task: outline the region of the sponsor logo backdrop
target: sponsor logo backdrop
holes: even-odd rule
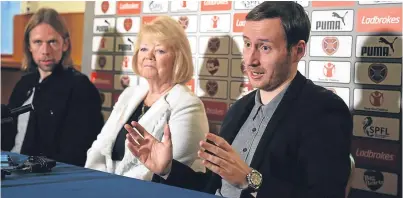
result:
[[[353,189],[349,197],[401,197],[401,169],[402,77],[402,4],[394,1],[352,1],[348,2],[296,1],[304,7],[311,20],[311,37],[308,43],[307,52],[298,65],[298,70],[309,79],[339,95],[349,107],[353,115],[354,128],[351,152],[356,160],[357,170],[354,174]],[[191,47],[195,71],[194,78],[186,84],[203,100],[209,120],[211,132],[218,133],[225,114],[233,103],[253,89],[243,71],[242,56],[242,32],[247,12],[263,1],[98,1],[86,3],[84,51],[83,58],[83,72],[90,76],[92,81],[101,91],[105,119],[107,119],[122,90],[128,86],[139,85],[146,82],[134,73],[131,66],[133,50],[140,24],[149,22],[159,15],[169,15],[179,22],[186,31]]]

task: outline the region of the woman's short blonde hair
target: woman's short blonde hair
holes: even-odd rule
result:
[[[145,35],[150,36],[150,35],[158,41],[169,47],[173,51],[175,56],[173,70],[173,83],[178,84],[184,84],[192,79],[194,69],[193,64],[190,45],[185,32],[182,26],[176,21],[172,18],[168,16],[159,16],[149,23],[147,24],[143,24],[140,29],[135,45],[134,53],[133,58],[133,65],[132,65],[134,72],[138,75],[140,75],[138,71],[138,62],[137,58],[140,46],[142,40]]]

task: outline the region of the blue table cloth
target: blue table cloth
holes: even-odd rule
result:
[[[62,163],[57,163],[56,167],[53,168],[51,172],[45,173],[34,173],[14,172],[6,177],[1,183],[1,198],[42,198],[46,197],[59,198],[79,198],[83,197],[88,198],[115,198],[126,197],[135,198],[139,197],[156,198],[168,198],[172,197],[179,198],[211,198],[216,196],[204,193],[175,187],[121,176],[115,175]],[[1,155],[10,155],[13,160],[18,163],[22,163],[27,157],[22,155],[2,151]]]

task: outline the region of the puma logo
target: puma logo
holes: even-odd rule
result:
[[[345,17],[348,12],[347,10],[346,12],[343,16],[342,18],[338,13],[334,12],[332,13],[332,17],[335,17],[341,19],[341,20],[343,23],[344,26],[345,24],[345,20],[344,22]]]
[[[394,52],[395,51],[394,48],[394,43],[396,39],[398,39],[398,37],[395,37],[393,41],[391,42],[390,42],[384,38],[382,37],[379,38],[379,43],[383,43],[389,45],[389,46],[392,50]]]

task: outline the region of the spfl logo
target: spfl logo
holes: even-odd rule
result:
[[[389,137],[388,129],[385,127],[374,126],[372,117],[368,117],[364,118],[364,119],[362,123],[363,125],[363,130],[365,134],[369,137],[378,138],[384,138]]]
[[[246,9],[250,9],[260,4],[260,1],[241,1],[244,6]]]
[[[363,179],[365,183],[370,190],[375,191],[382,187],[384,183],[384,177],[382,173],[378,171],[372,170],[366,170],[364,173]]]
[[[160,11],[164,8],[163,7],[162,3],[154,1],[150,1],[149,6],[150,11]]]
[[[368,75],[371,80],[376,83],[380,83],[381,82],[386,78],[388,73],[388,69],[384,64],[378,63],[374,63],[370,65],[368,69]]]

